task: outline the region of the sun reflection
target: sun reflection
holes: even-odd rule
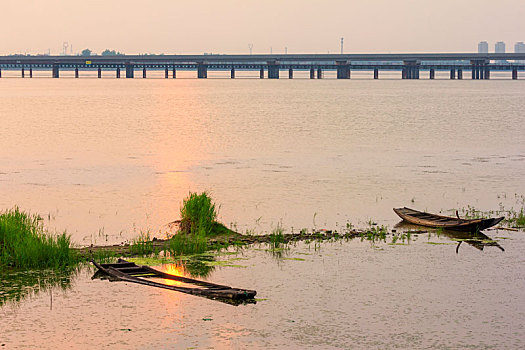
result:
[[[179,263],[174,263],[176,264],[167,264],[160,267],[159,270],[166,273],[177,276],[186,277],[190,276],[189,275],[183,265]],[[168,285],[183,286],[183,282],[178,281],[169,279],[163,279],[163,283],[164,283]]]

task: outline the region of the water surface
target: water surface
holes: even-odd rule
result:
[[[372,219],[391,225],[397,220],[390,208],[405,205],[436,211],[472,205],[485,210],[497,209],[500,201],[513,206],[514,194],[524,194],[525,156],[524,119],[525,83],[521,81],[486,81],[316,80],[178,79],[65,79],[5,79],[1,81],[0,114],[2,121],[0,144],[0,207],[7,208],[17,205],[45,216],[51,229],[68,230],[77,244],[116,243],[136,236],[140,230],[163,231],[163,225],[178,218],[179,205],[189,191],[209,190],[220,206],[221,219],[227,224],[234,223],[241,230],[268,231],[281,222],[286,229],[319,226],[332,228],[349,220],[356,224]]]
[[[472,206],[484,210],[523,206],[525,167],[524,117],[525,93],[524,81],[510,81],[292,80],[88,79],[34,79],[1,79],[0,84],[0,208],[20,207],[42,215],[51,230],[68,231],[77,245],[116,243],[129,240],[143,230],[162,237],[166,223],[178,218],[179,205],[187,192],[208,190],[220,205],[220,220],[243,231],[267,232],[281,223],[285,230],[344,227],[347,222],[364,227],[369,219],[392,228],[399,221],[390,208],[404,205],[434,211]],[[143,286],[90,279],[93,271],[86,269],[41,283],[39,272],[0,275],[0,345],[10,348],[239,348],[482,348],[513,349],[525,347],[524,240],[523,232],[487,231],[505,251],[489,246],[482,250],[464,243],[456,254],[457,242],[447,235],[412,237],[410,244],[394,245],[356,240],[317,245],[301,243],[277,259],[262,246],[218,258],[235,266],[218,266],[206,278],[214,282],[258,290],[258,303],[234,306],[202,298]]]

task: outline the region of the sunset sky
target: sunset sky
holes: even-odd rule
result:
[[[211,0],[189,1],[163,0],[2,0],[1,42],[0,54],[21,53],[61,53],[63,41],[72,44],[74,53],[88,47],[98,53],[107,48],[131,54],[144,53],[248,53],[248,44],[253,43],[253,53],[283,53],[286,46],[289,53],[316,53],[339,52],[340,37],[345,37],[345,52],[472,52],[477,50],[477,43],[483,39],[489,42],[490,51],[494,51],[494,42],[501,40],[507,43],[507,52],[513,52],[515,41],[525,41],[525,6],[522,0],[366,0],[353,1],[345,0],[267,0],[263,1],[243,0]]]

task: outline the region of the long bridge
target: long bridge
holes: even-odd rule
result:
[[[146,78],[148,70],[164,70],[165,78],[177,78],[177,70],[195,70],[197,78],[207,79],[209,70],[229,71],[232,79],[236,77],[236,71],[241,70],[259,71],[259,78],[278,79],[283,71],[288,73],[288,78],[292,79],[295,71],[308,71],[311,79],[322,79],[324,71],[335,71],[338,79],[351,79],[351,71],[373,71],[373,78],[378,80],[380,71],[399,71],[401,79],[419,79],[421,71],[428,71],[429,79],[434,79],[436,71],[450,71],[450,79],[463,79],[463,71],[471,72],[471,79],[478,80],[490,79],[491,71],[509,71],[513,80],[518,78],[518,71],[525,71],[525,53],[486,54],[466,53],[443,53],[399,54],[313,54],[229,55],[125,55],[103,56],[36,56],[22,55],[0,56],[0,79],[4,70],[16,70],[21,72],[21,77],[33,77],[33,70],[49,70],[52,78],[59,78],[61,70],[74,70],[77,79],[82,71],[98,71],[98,78],[102,78],[102,70],[114,70],[116,79],[121,77],[121,70],[125,72],[125,78],[134,78],[136,70],[142,71],[142,77]]]

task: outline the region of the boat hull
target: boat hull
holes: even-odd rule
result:
[[[494,226],[504,219],[503,217],[482,219],[463,219],[427,213],[404,207],[405,208],[395,208],[393,209],[396,214],[405,221],[414,224],[429,227],[472,232],[480,231]]]

